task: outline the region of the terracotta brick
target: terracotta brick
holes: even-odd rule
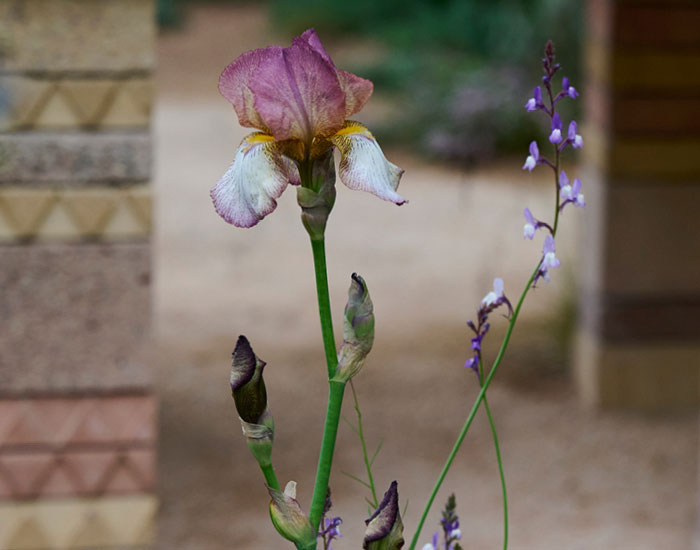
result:
[[[695,93],[700,92],[700,52],[683,52],[614,52],[613,57],[612,76],[615,93],[627,92],[638,94],[643,91],[650,94],[689,93]]]
[[[614,22],[615,45],[622,48],[691,49],[700,49],[700,6],[695,3],[674,4],[673,2],[659,2],[655,4],[623,3],[617,6]]]
[[[661,181],[674,182],[697,182],[700,171],[700,157],[697,153],[700,149],[700,136],[670,139],[660,136],[647,138],[625,138],[611,139],[610,162],[610,177],[620,180],[633,180],[639,182]]]
[[[614,100],[614,108],[609,112],[612,119],[612,130],[616,136],[631,137],[647,136],[685,137],[700,136],[700,97],[648,97],[644,98],[630,97],[623,94]],[[598,114],[596,110],[589,109],[594,116]]]
[[[150,320],[150,251],[149,244],[122,244],[40,245],[0,247],[0,286],[7,291],[0,294],[0,316],[3,325],[0,335],[0,388],[5,392],[71,390],[106,390],[142,388],[150,384],[150,375],[144,355],[147,349]]]
[[[0,31],[10,46],[4,68],[10,71],[60,72],[65,71],[95,71],[99,72],[120,71],[148,71],[153,68],[155,29],[154,2],[149,0],[21,0],[4,0],[0,5]]]

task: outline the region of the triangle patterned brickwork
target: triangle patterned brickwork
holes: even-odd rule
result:
[[[71,242],[83,240],[117,241],[148,238],[152,229],[151,204],[152,204],[150,186],[140,185],[126,188],[113,188],[99,187],[79,189],[30,189],[19,187],[0,188],[0,242],[11,242],[32,239],[51,242]]]
[[[67,79],[49,80],[24,76],[4,76],[0,83],[5,90],[9,99],[9,108],[0,121],[0,130],[6,131],[46,129],[57,129],[80,128],[84,129],[145,127],[149,126],[153,93],[151,79],[138,78],[115,80],[93,79]]]
[[[87,499],[49,500],[21,503],[0,504],[0,550],[92,550],[113,548],[123,550],[143,550],[152,546],[154,542],[154,530],[157,502],[153,495],[134,495],[122,497],[111,497]]]

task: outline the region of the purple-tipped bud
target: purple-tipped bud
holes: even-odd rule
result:
[[[399,511],[397,482],[393,481],[389,489],[385,494],[379,506],[369,519],[365,522],[367,526],[363,543],[363,550],[399,550],[404,546],[403,531],[403,526]]]
[[[502,278],[495,278],[493,284],[493,290],[486,295],[482,300],[482,305],[487,307],[493,304],[499,300],[503,296],[504,288],[504,283]]]
[[[299,503],[296,499],[296,482],[290,481],[285,488],[284,492],[268,487],[268,491],[271,497],[270,508],[270,515],[273,525],[281,536],[287,540],[294,542],[299,547],[304,547],[308,545],[313,544],[316,539],[313,527],[307,517],[303,512]]]
[[[555,113],[552,119],[551,126],[551,133],[549,137],[549,141],[553,144],[558,144],[562,142],[562,136],[561,132],[562,126],[562,122],[560,117],[558,113]]]
[[[528,112],[532,112],[541,109],[543,106],[541,88],[542,87],[538,86],[533,89],[533,97],[529,99],[525,106],[525,107]]]
[[[351,279],[351,283],[348,293],[348,301],[346,305],[343,324],[343,341],[338,356],[338,363],[335,378],[346,382],[358,373],[362,367],[366,357],[371,350],[374,338],[374,326],[375,320],[373,312],[373,306],[366,283],[362,277],[353,272]]]
[[[262,374],[266,363],[256,356],[249,342],[245,336],[241,335],[238,339],[232,355],[232,367],[230,378],[232,393],[238,413],[242,420],[249,423],[258,423],[265,412],[267,407],[267,396]]]
[[[567,141],[571,144],[573,148],[581,148],[583,145],[583,140],[581,136],[577,132],[577,125],[576,121],[571,121],[568,128]]]
[[[571,86],[567,77],[563,77],[562,82],[562,90],[565,95],[573,99],[575,99],[579,94],[577,90],[572,86]]]
[[[574,205],[581,208],[585,207],[585,203],[584,196],[580,191],[582,186],[581,180],[579,178],[575,178],[572,186],[571,197]]]

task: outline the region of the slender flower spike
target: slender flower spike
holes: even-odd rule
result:
[[[486,295],[481,301],[482,305],[487,307],[495,303],[499,299],[503,297],[504,287],[504,283],[502,278],[495,278],[493,284],[493,290]]]
[[[561,263],[555,254],[555,240],[551,235],[547,235],[544,242],[543,249],[543,253],[544,257],[542,262],[541,275],[547,283],[550,279],[549,274],[549,269],[559,267]]]
[[[572,86],[571,86],[567,77],[563,77],[562,82],[562,90],[565,95],[573,99],[577,98],[579,95],[578,91]]]
[[[273,46],[244,53],[224,69],[219,80],[219,90],[224,97],[231,102],[241,125],[259,130],[244,138],[235,155],[233,163],[210,193],[217,212],[225,221],[239,227],[252,227],[276,208],[276,200],[289,184],[313,187],[309,166],[334,146],[339,149],[341,156],[339,176],[342,182],[352,189],[361,189],[398,204],[406,202],[396,191],[403,170],[388,162],[370,131],[359,123],[346,120],[362,109],[374,90],[372,83],[353,74],[337,69],[312,28],[293,40],[291,47]]]
[[[549,137],[549,141],[553,144],[558,144],[562,142],[562,132],[561,134],[562,126],[562,122],[560,116],[556,112],[552,118],[551,127],[551,133]]]
[[[399,550],[404,546],[403,531],[403,524],[400,516],[398,500],[397,482],[393,481],[389,489],[385,494],[379,506],[369,519],[365,522],[367,526],[364,539],[363,546],[363,550]]]
[[[542,99],[542,95],[541,88],[542,87],[538,86],[534,88],[533,97],[529,99],[525,106],[525,107],[528,112],[532,112],[541,109],[544,105]]]
[[[530,155],[527,157],[522,169],[527,169],[530,173],[534,169],[539,162],[540,157],[539,154],[539,150],[536,141],[533,140],[530,145],[529,148]]]
[[[523,232],[524,238],[533,239],[536,229],[537,223],[528,207],[524,211],[524,216],[526,220],[526,223],[523,228]]]
[[[577,133],[577,125],[576,121],[571,121],[568,128],[567,143],[571,144],[572,148],[583,148],[583,141],[582,136]]]
[[[343,325],[343,341],[338,356],[338,363],[335,378],[346,382],[358,373],[362,367],[366,358],[372,347],[374,339],[374,326],[375,320],[373,312],[373,306],[366,283],[362,277],[353,272],[351,279],[351,284],[348,294],[348,299],[345,310]]]
[[[284,538],[295,543],[298,546],[305,546],[313,543],[316,539],[312,525],[306,516],[303,512],[299,503],[296,499],[296,482],[290,481],[286,486],[284,492],[268,487],[268,491],[272,499],[270,503],[270,515],[274,526],[280,535]]]

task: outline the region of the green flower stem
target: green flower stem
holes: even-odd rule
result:
[[[327,275],[324,239],[317,240],[311,239],[313,254],[316,281],[318,305],[321,324],[322,335],[326,359],[329,380],[334,377],[337,364],[337,352],[334,337]]]
[[[513,330],[523,303],[526,296],[529,291],[541,265],[540,261],[528,281],[522,293],[512,316],[505,336],[491,370],[484,382],[473,406],[445,463],[439,475],[427,502],[408,550],[414,550],[417,544],[422,529],[433,502],[438,492],[471,425],[481,403],[484,400],[486,391],[492,380],[504,356]]]
[[[280,486],[273,468],[271,464],[259,464],[265,478],[267,485],[272,488],[277,490],[281,490]]]
[[[327,412],[321,449],[318,464],[316,477],[309,515],[309,519],[315,531],[317,532],[323,512],[328,486],[340,416],[345,387],[345,383],[337,380],[329,380],[329,395]]]
[[[508,513],[507,494],[506,485],[502,462],[498,437],[495,425],[486,396],[484,394],[484,407],[488,417],[491,428],[498,465],[502,491],[503,505],[504,529],[504,550],[506,550],[508,546],[508,536],[509,532]]]

